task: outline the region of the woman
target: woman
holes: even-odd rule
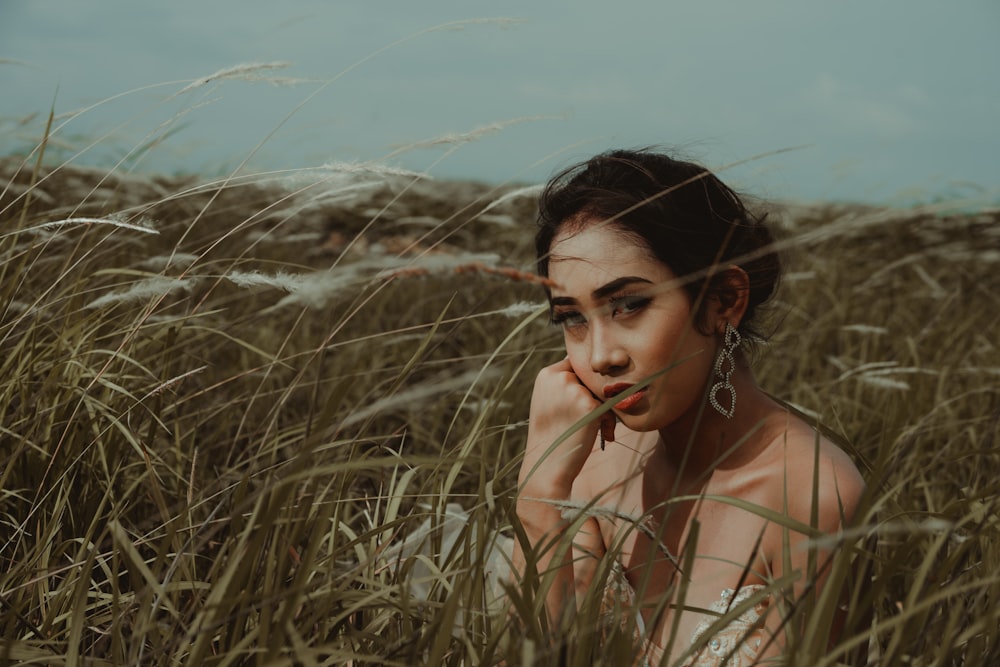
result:
[[[828,552],[818,551],[801,525],[835,534],[853,514],[865,487],[856,468],[846,454],[757,387],[743,348],[758,337],[758,309],[772,295],[781,270],[770,233],[730,189],[702,167],[648,151],[617,151],[600,155],[555,177],[542,195],[536,244],[539,273],[547,278],[552,321],[562,327],[567,357],[539,371],[534,387],[516,510],[528,542],[514,545],[514,567],[549,575],[545,603],[551,620],[571,612],[593,584],[604,584],[599,567],[604,556],[616,558],[608,590],[629,593],[645,638],[644,657],[651,663],[685,657],[693,664],[744,664],[782,652],[785,637],[772,583],[785,582],[792,599],[824,586]],[[733,622],[717,623],[728,610],[745,608]],[[570,535],[572,550],[558,549],[559,540]]]

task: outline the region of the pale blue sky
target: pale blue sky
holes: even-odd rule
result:
[[[622,1],[568,1],[238,0],[0,0],[0,59],[20,62],[0,64],[0,154],[9,152],[42,121],[18,128],[16,120],[33,112],[69,112],[131,90],[152,86],[104,103],[69,121],[59,132],[76,147],[97,140],[77,161],[109,166],[178,113],[177,131],[140,163],[139,169],[212,175],[234,167],[266,139],[248,165],[251,170],[299,168],[335,161],[383,159],[399,146],[531,116],[446,154],[444,145],[413,150],[393,157],[390,163],[443,178],[538,182],[560,167],[608,147],[666,143],[714,167],[799,145],[806,148],[754,160],[726,172],[725,179],[764,198],[849,199],[896,204],[982,188],[993,201],[1000,195],[1000,3],[990,0],[945,3],[929,0]],[[291,62],[271,75],[311,80],[282,88],[265,82],[225,81],[167,99],[192,80],[243,62]],[[470,23],[461,30],[422,31],[451,21],[493,17],[521,18],[517,24]]]

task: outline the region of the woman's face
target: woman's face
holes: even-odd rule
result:
[[[626,427],[642,432],[665,428],[699,404],[711,374],[717,344],[715,338],[701,334],[694,325],[689,298],[680,286],[668,284],[677,277],[645,248],[609,225],[593,224],[585,219],[581,224],[565,225],[553,240],[550,250],[549,277],[555,284],[550,291],[553,320],[562,326],[569,360],[580,381],[601,401],[669,367],[646,388],[616,404],[614,410]],[[709,321],[707,330],[713,330],[715,322]]]

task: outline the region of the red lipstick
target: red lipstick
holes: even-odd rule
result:
[[[646,391],[646,387],[637,391],[613,406],[616,410],[627,411],[636,405],[643,397]],[[606,398],[610,398],[626,391],[635,385],[628,383],[615,383],[604,388],[604,394]]]

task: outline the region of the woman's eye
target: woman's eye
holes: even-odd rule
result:
[[[560,311],[552,314],[552,324],[566,328],[571,328],[586,325],[586,320],[580,312],[574,311]]]
[[[640,310],[647,305],[651,301],[651,297],[633,296],[626,296],[612,299],[611,304],[611,308],[612,316],[623,314],[629,314]]]

